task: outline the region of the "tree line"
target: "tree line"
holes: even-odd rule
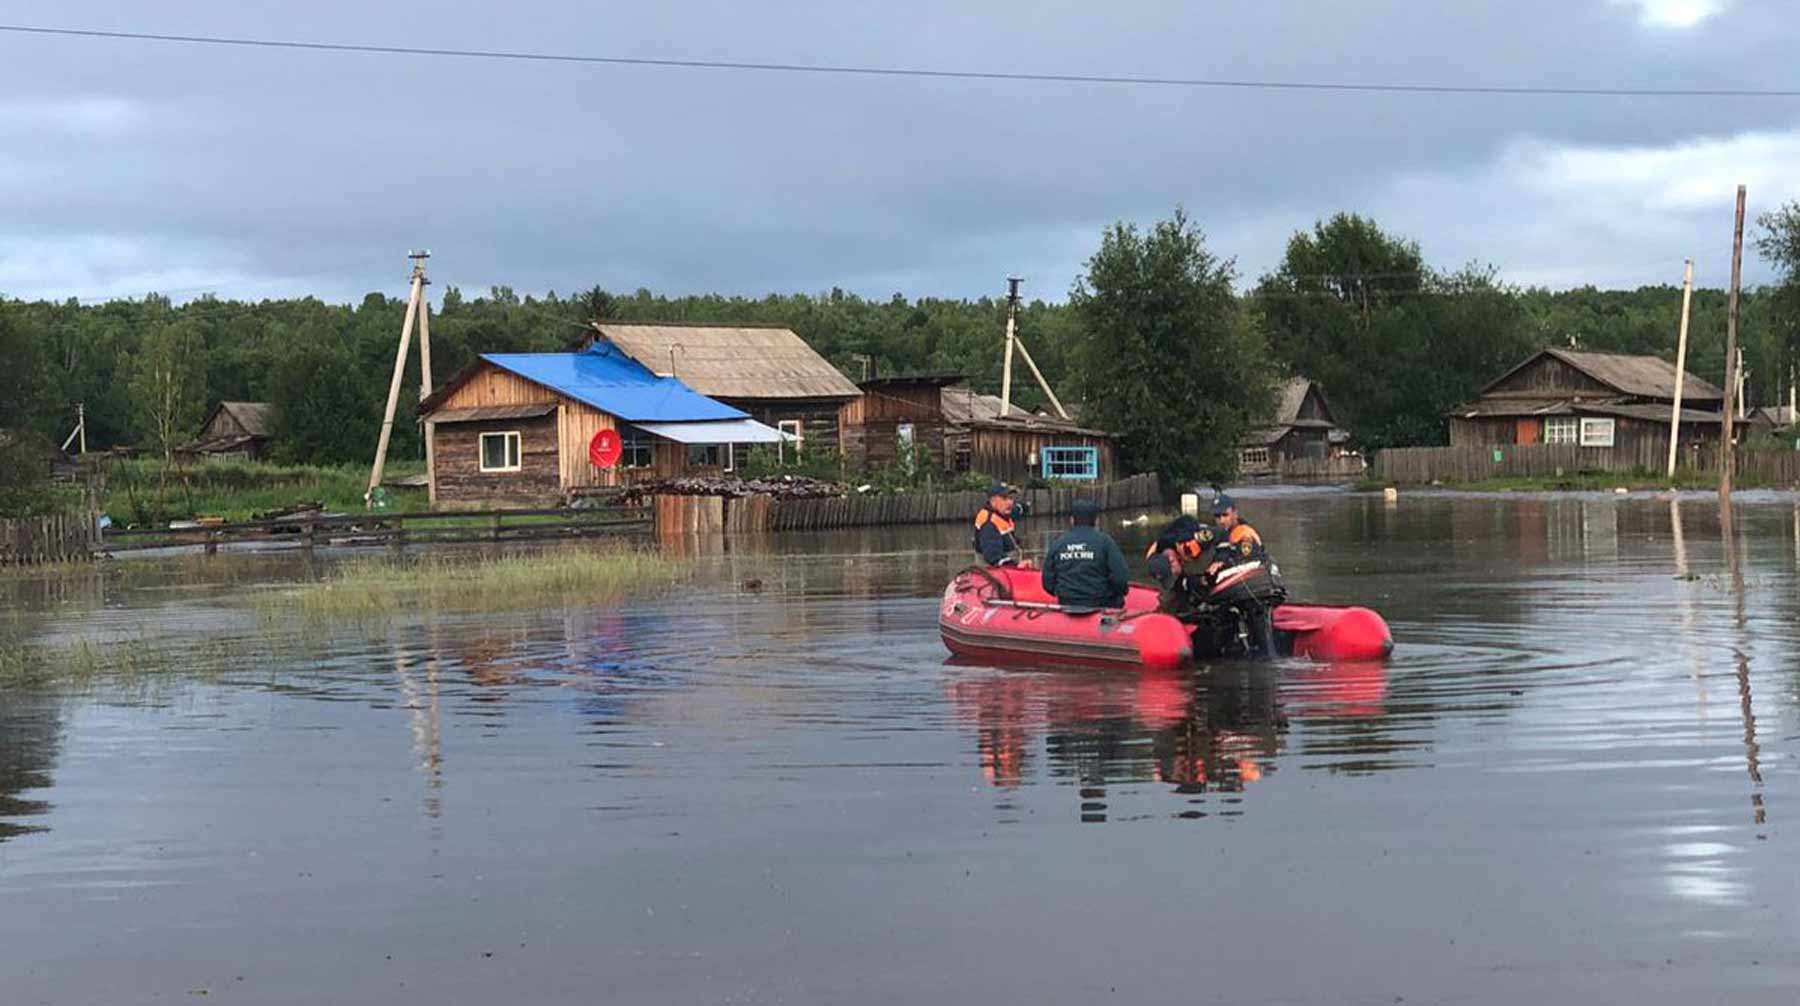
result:
[[[1145,228],[1122,223],[1107,229],[1084,274],[1062,300],[1033,299],[1022,308],[1018,330],[1052,384],[1082,404],[1084,421],[1121,433],[1126,464],[1184,480],[1231,475],[1237,438],[1268,406],[1273,383],[1286,374],[1321,381],[1341,419],[1364,449],[1445,442],[1444,414],[1534,349],[1552,345],[1673,357],[1681,291],[1674,284],[1626,290],[1515,288],[1483,266],[1434,267],[1418,244],[1355,214],[1340,214],[1292,235],[1279,267],[1245,287],[1233,260],[1209,248],[1199,227],[1179,212]],[[206,409],[220,400],[270,401],[277,407],[273,450],[279,460],[325,464],[368,460],[379,425],[405,300],[373,292],[354,305],[299,298],[252,302],[205,297],[178,305],[159,295],[100,303],[0,300],[0,429],[35,432],[58,441],[74,426],[74,402],[85,403],[90,449],[125,444],[163,453],[195,435]],[[958,373],[983,392],[999,390],[1004,299],[867,298],[841,291],[749,297],[589,291],[531,297],[499,286],[477,297],[449,287],[431,321],[435,378],[440,384],[482,352],[557,351],[579,337],[590,319],[778,324],[788,326],[847,374]],[[1779,270],[1780,282],[1743,295],[1740,330],[1753,404],[1784,403],[1800,325],[1800,204],[1763,216],[1755,248]],[[1717,384],[1724,379],[1725,292],[1701,288],[1694,295],[1688,369]],[[410,393],[394,428],[398,457],[420,452]],[[1043,404],[1035,385],[1015,380],[1015,398],[1028,408]],[[404,387],[418,387],[416,354]]]

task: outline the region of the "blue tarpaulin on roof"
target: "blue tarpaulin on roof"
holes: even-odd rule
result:
[[[631,422],[688,422],[744,419],[748,414],[695,392],[675,378],[658,376],[611,346],[597,343],[583,352],[531,354],[481,354],[485,361],[600,410]]]

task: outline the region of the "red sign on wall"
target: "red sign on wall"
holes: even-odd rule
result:
[[[616,465],[622,457],[622,443],[618,432],[613,429],[604,429],[597,432],[590,442],[588,454],[590,460],[596,467],[610,468]]]

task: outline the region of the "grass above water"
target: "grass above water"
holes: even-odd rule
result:
[[[310,618],[376,618],[422,610],[493,611],[600,602],[658,592],[672,586],[687,574],[687,564],[643,549],[619,548],[577,549],[476,558],[424,556],[412,561],[373,557],[345,562],[320,581],[266,597],[258,603],[267,615],[295,614]]]

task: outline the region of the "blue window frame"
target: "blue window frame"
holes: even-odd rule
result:
[[[1099,479],[1098,449],[1094,447],[1047,447],[1040,451],[1041,475],[1047,479],[1079,480],[1092,481]]]

